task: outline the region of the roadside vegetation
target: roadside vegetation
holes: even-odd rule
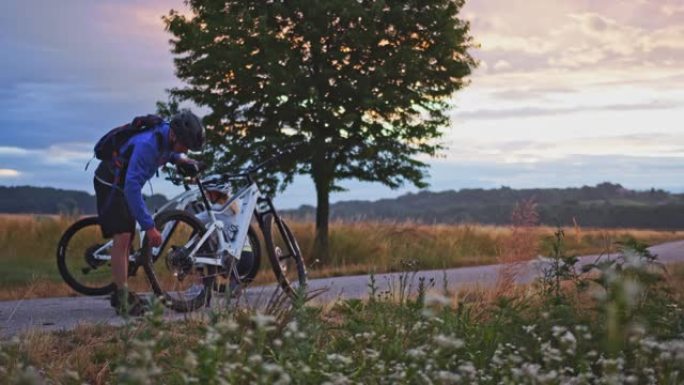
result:
[[[453,225],[438,224],[429,225],[406,222],[332,222],[330,229],[330,260],[319,260],[310,256],[314,243],[315,227],[312,222],[290,220],[291,226],[305,253],[311,278],[320,277],[375,273],[403,270],[403,261],[415,261],[415,269],[440,269],[533,259],[539,255],[550,255],[554,228],[533,225],[536,220],[533,208],[522,207],[513,226]],[[64,230],[78,218],[58,216],[4,215],[0,217],[0,271],[4,272],[0,284],[0,299],[14,299],[74,295],[73,291],[65,285],[57,272],[55,255],[57,242]],[[616,242],[633,239],[650,245],[668,241],[684,239],[684,231],[669,231],[610,229],[587,229],[576,227],[566,229],[565,246],[568,253],[580,255],[614,252]],[[269,270],[259,274],[257,283],[266,283],[274,278]],[[141,286],[146,284],[140,273]],[[269,269],[269,263],[263,263],[264,269]]]
[[[565,235],[558,230],[551,241],[553,252],[547,272],[533,285],[509,288],[505,293],[496,290],[451,292],[415,276],[415,295],[408,295],[407,284],[399,284],[393,292],[379,292],[370,280],[367,300],[347,300],[319,308],[298,302],[289,306],[277,301],[264,309],[241,307],[196,314],[181,321],[162,321],[160,308],[142,320],[129,321],[123,326],[82,325],[74,330],[56,333],[32,332],[0,344],[0,384],[84,383],[147,384],[322,384],[678,384],[684,382],[684,298],[684,265],[672,265],[667,271],[638,241],[621,245],[620,258],[595,264],[590,271],[575,271],[572,257],[566,253]]]

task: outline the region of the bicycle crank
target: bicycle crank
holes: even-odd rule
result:
[[[91,271],[96,269],[106,262],[95,257],[95,252],[103,246],[101,244],[97,244],[90,247],[85,251],[84,256],[87,266],[82,268],[81,270],[83,274],[87,274]]]
[[[191,251],[187,248],[183,247],[172,246],[170,251],[166,257],[166,264],[168,269],[173,272],[178,279],[182,281],[187,274],[191,271],[192,267],[192,260],[189,255]]]

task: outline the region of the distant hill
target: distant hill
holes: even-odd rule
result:
[[[407,194],[394,199],[384,199],[376,201],[347,201],[331,204],[331,218],[349,220],[410,220],[426,223],[477,223],[503,225],[511,223],[511,213],[517,203],[532,198],[537,204],[541,224],[571,226],[575,222],[584,227],[601,227],[671,229],[684,229],[684,194],[675,194],[659,189],[640,191],[629,190],[619,184],[602,183],[595,186],[584,186],[579,188],[513,189],[506,187],[495,189],[469,189],[434,192],[425,191]],[[94,214],[96,210],[94,196],[87,192],[25,186],[17,187],[0,187],[0,213],[28,213],[51,214],[67,213]],[[288,215],[303,219],[315,219],[315,207],[302,205],[299,209],[285,211]],[[148,206],[158,208],[168,200],[162,195],[157,194],[147,199]]]
[[[331,218],[350,220],[413,220],[425,223],[475,223],[505,225],[511,223],[511,213],[517,203],[532,198],[536,203],[541,223],[548,225],[573,225],[573,220],[583,227],[629,227],[663,229],[684,229],[684,194],[674,194],[658,189],[643,191],[629,190],[620,185],[606,182],[593,186],[586,186],[578,188],[514,189],[503,187],[496,189],[467,189],[452,191],[410,193],[394,199],[384,199],[376,201],[351,201],[339,202],[331,205]],[[302,205],[299,209],[288,211],[290,215],[301,218],[315,218],[315,207]]]
[[[0,186],[0,213],[49,214],[62,214],[67,213],[92,214],[96,213],[96,203],[95,196],[82,191],[66,190],[51,188],[26,186],[8,187]],[[149,207],[154,208],[159,207],[167,201],[166,197],[160,194],[155,194],[150,197],[146,197],[146,201]]]

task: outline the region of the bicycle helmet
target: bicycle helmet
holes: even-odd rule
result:
[[[205,139],[205,130],[199,118],[190,111],[183,111],[173,116],[170,122],[170,126],[176,136],[178,141],[193,151],[198,151],[202,149]]]

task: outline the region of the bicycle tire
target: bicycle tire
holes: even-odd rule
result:
[[[56,254],[58,270],[64,281],[75,291],[85,295],[92,296],[106,295],[114,291],[115,285],[111,280],[111,271],[109,275],[110,282],[106,285],[102,286],[89,286],[78,279],[72,273],[67,265],[67,252],[69,249],[69,243],[76,234],[83,229],[90,226],[99,226],[99,222],[98,217],[93,216],[80,219],[69,227],[63,234],[59,241]]]
[[[141,264],[148,278],[151,287],[156,296],[161,297],[164,305],[178,312],[187,312],[195,310],[205,305],[213,285],[214,277],[216,270],[215,266],[206,266],[202,276],[201,290],[193,292],[187,291],[173,293],[162,286],[162,280],[159,272],[155,271],[155,264],[159,261],[167,263],[167,267],[169,266],[164,255],[164,250],[159,250],[159,253],[153,258],[151,254],[152,249],[148,244],[148,240],[146,237],[143,243],[142,262]],[[194,216],[182,210],[169,210],[159,213],[155,218],[155,226],[159,229],[163,229],[166,224],[172,221],[180,222],[184,222],[201,237],[206,231],[205,226]],[[191,266],[191,269],[197,271],[197,266]],[[173,234],[168,234],[167,239],[173,236]]]
[[[281,288],[287,295],[294,299],[300,291],[305,289],[307,281],[307,273],[304,259],[302,255],[301,250],[294,236],[289,227],[282,218],[269,214],[264,219],[263,230],[265,244],[274,274]],[[289,258],[294,265],[295,269],[294,273],[297,277],[288,277],[288,272],[286,266],[282,262]],[[282,253],[283,246],[285,249],[285,254]]]

